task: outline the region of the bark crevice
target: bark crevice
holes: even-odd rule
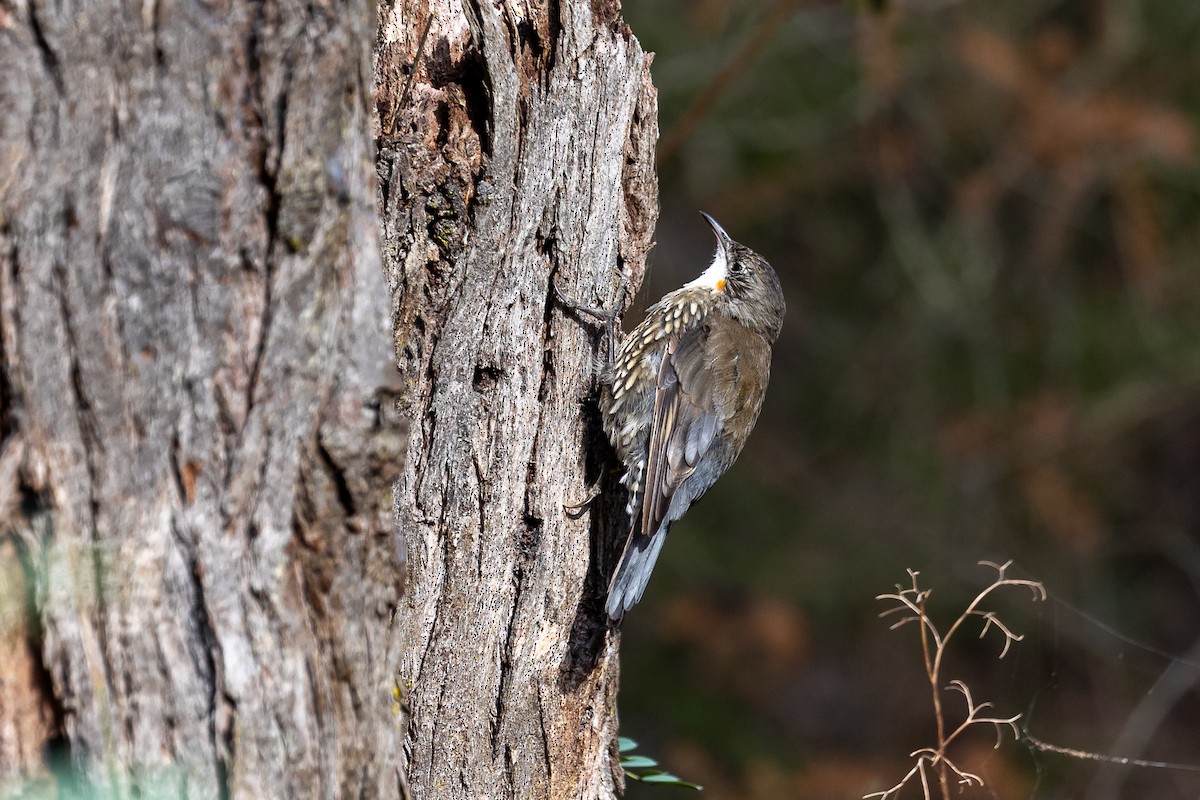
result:
[[[59,96],[66,94],[58,56],[48,40],[43,25],[37,0],[32,0],[28,4],[30,28],[41,62],[46,73],[50,78]]]
[[[221,666],[220,644],[210,615],[195,545],[177,525],[172,525],[172,536],[190,581],[190,595],[187,599],[197,647],[193,654],[201,670],[199,676],[208,697],[208,720],[207,733],[210,746],[215,756],[214,762],[217,796],[222,800],[228,800],[230,796],[229,773],[230,766],[227,760],[233,752],[230,727],[222,725],[222,721],[230,718],[234,709],[231,703],[227,709],[222,706],[230,701],[224,695],[220,672]]]

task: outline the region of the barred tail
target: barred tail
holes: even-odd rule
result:
[[[616,620],[640,600],[647,585],[663,544],[666,538],[666,526],[662,526],[653,536],[647,536],[637,532],[632,535],[610,582],[606,610],[611,619]]]

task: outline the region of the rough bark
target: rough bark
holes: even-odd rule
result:
[[[404,645],[400,673],[409,721],[404,754],[414,797],[610,798],[622,783],[614,752],[617,633],[608,630],[601,602],[612,561],[608,513],[571,521],[562,506],[583,496],[603,440],[587,405],[601,343],[594,326],[554,303],[550,276],[581,302],[612,308],[621,301],[620,280],[639,284],[657,209],[652,147],[657,135],[655,97],[649,76],[649,58],[619,18],[619,3],[606,1],[401,0],[381,5],[378,47],[381,203],[386,271],[392,288],[401,371],[406,377],[402,406],[413,425],[409,459],[397,493],[410,558],[410,582],[399,616]]]
[[[222,6],[166,0],[67,4],[20,1],[0,7],[0,581],[0,788],[44,774],[43,758],[61,756],[62,770],[119,798],[141,794],[202,797],[398,797],[401,735],[393,693],[396,658],[388,628],[405,572],[393,517],[391,486],[403,460],[403,425],[387,412],[393,355],[387,333],[387,297],[379,260],[370,134],[372,6],[360,0],[339,4],[231,0]]]

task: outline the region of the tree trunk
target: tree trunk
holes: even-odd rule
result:
[[[164,1],[71,4],[19,0],[0,9],[0,578],[0,788],[40,775],[48,755],[60,780],[97,788],[109,796],[270,797],[397,797],[402,736],[392,695],[399,650],[389,649],[391,610],[404,584],[390,489],[403,461],[403,428],[385,395],[396,388],[379,251],[370,140],[372,5],[358,0],[332,8],[310,3],[230,0],[220,6]]]
[[[50,777],[81,791],[202,797],[403,797],[403,767],[412,769],[413,797],[610,797],[621,778],[614,761],[616,645],[602,612],[612,514],[571,522],[562,505],[583,495],[600,447],[587,406],[597,330],[551,301],[550,274],[580,300],[610,306],[640,280],[655,213],[655,113],[648,61],[609,1],[531,4],[418,0],[379,8],[378,97],[370,96],[371,7],[229,0],[226,8],[154,1],[70,8],[28,1],[0,11],[0,564],[0,789]],[[384,265],[381,270],[370,142],[372,100],[378,101]],[[393,505],[391,486],[404,467],[405,417],[413,421],[414,446]],[[402,378],[385,331],[392,313]],[[408,544],[410,593],[392,616],[404,588]]]
[[[652,149],[658,132],[649,60],[619,16],[619,3],[611,1],[402,0],[381,6],[377,59],[384,264],[393,292],[405,416],[412,421],[412,448],[396,495],[410,559],[410,577],[400,616],[404,646],[399,674],[410,722],[404,751],[414,797],[610,798],[623,781],[615,759],[617,640],[603,613],[604,588],[613,560],[609,525],[622,526],[620,512],[572,521],[562,507],[587,493],[588,452],[598,452],[603,439],[586,403],[601,342],[592,323],[568,312],[552,298],[551,275],[580,302],[611,307],[621,302],[620,280],[639,285],[657,211]]]

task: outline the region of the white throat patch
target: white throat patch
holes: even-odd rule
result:
[[[718,246],[711,263],[707,269],[695,279],[684,285],[684,288],[705,288],[718,292],[724,290],[728,272],[728,266],[725,248]]]

